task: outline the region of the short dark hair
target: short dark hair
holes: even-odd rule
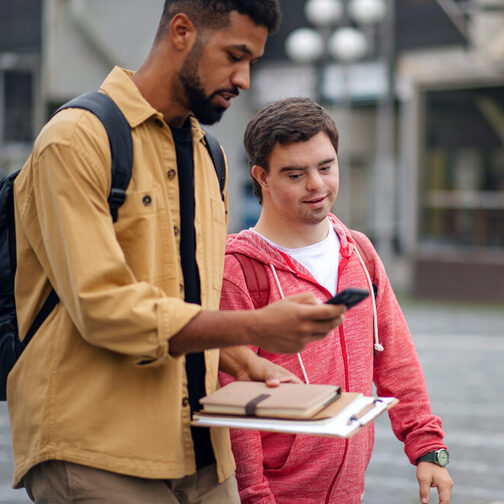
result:
[[[298,142],[307,141],[320,132],[325,132],[333,145],[337,154],[338,150],[339,135],[333,119],[323,107],[310,98],[300,97],[294,97],[281,100],[268,105],[259,111],[247,124],[244,135],[244,142],[250,169],[255,165],[261,166],[267,173],[269,169],[269,158],[276,144],[286,145]],[[253,177],[254,193],[262,205],[262,194],[260,184]]]
[[[176,14],[182,12],[189,16],[191,20],[197,28],[204,28],[217,29],[226,27],[229,23],[229,14],[233,11],[249,16],[257,25],[264,26],[270,34],[274,33],[278,28],[281,18],[281,13],[279,4],[279,0],[165,0],[164,6],[158,31],[156,38],[157,41],[165,34],[171,20]]]

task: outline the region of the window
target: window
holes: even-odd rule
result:
[[[4,124],[3,128],[4,134],[4,142],[31,142],[33,139],[33,78],[32,73],[23,71],[5,71],[3,75],[4,77]]]
[[[422,184],[421,194],[420,237],[421,246],[433,249],[447,248],[486,249],[504,248],[504,87],[487,87],[483,88],[432,91],[426,92],[425,101],[424,157],[421,170]]]

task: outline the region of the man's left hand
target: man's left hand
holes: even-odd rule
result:
[[[423,504],[428,503],[430,499],[430,488],[437,488],[439,497],[439,504],[450,504],[452,492],[454,484],[446,468],[431,462],[420,462],[417,467],[417,479],[419,483],[420,491],[420,499]]]
[[[239,381],[263,381],[268,387],[275,387],[282,383],[303,383],[298,377],[286,369],[266,359],[259,356],[249,348],[245,346],[235,346],[235,347],[220,348],[220,360],[219,364],[220,370],[225,372],[233,376]]]

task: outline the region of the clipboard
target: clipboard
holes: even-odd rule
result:
[[[326,437],[343,438],[351,437],[381,414],[396,405],[400,401],[394,397],[375,397],[365,396],[360,393],[342,392],[340,398],[309,419],[298,420],[265,418],[214,414],[194,413],[191,425],[198,427],[213,427],[230,428],[265,431],[273,432],[302,434]]]

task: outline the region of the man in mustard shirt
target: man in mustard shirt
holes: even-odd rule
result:
[[[53,287],[60,300],[27,347],[9,375],[7,392],[15,462],[14,487],[25,487],[32,501],[38,503],[174,503],[178,502],[239,503],[227,430],[191,429],[190,419],[200,397],[216,389],[218,367],[240,379],[265,380],[270,386],[291,377],[240,345],[256,345],[273,352],[295,352],[341,323],[343,308],[321,304],[312,294],[301,294],[256,311],[218,312],[228,212],[198,123],[216,123],[239,92],[249,87],[250,65],[261,57],[268,34],[276,29],[280,14],[277,0],[166,0],[153,48],[137,73],[115,67],[99,89],[115,101],[131,126],[134,155],[132,177],[116,223],[112,223],[107,200],[111,185],[109,140],[100,121],[87,111],[72,108],[58,113],[43,129],[14,187],[18,259],[15,289],[20,335],[24,335]]]

